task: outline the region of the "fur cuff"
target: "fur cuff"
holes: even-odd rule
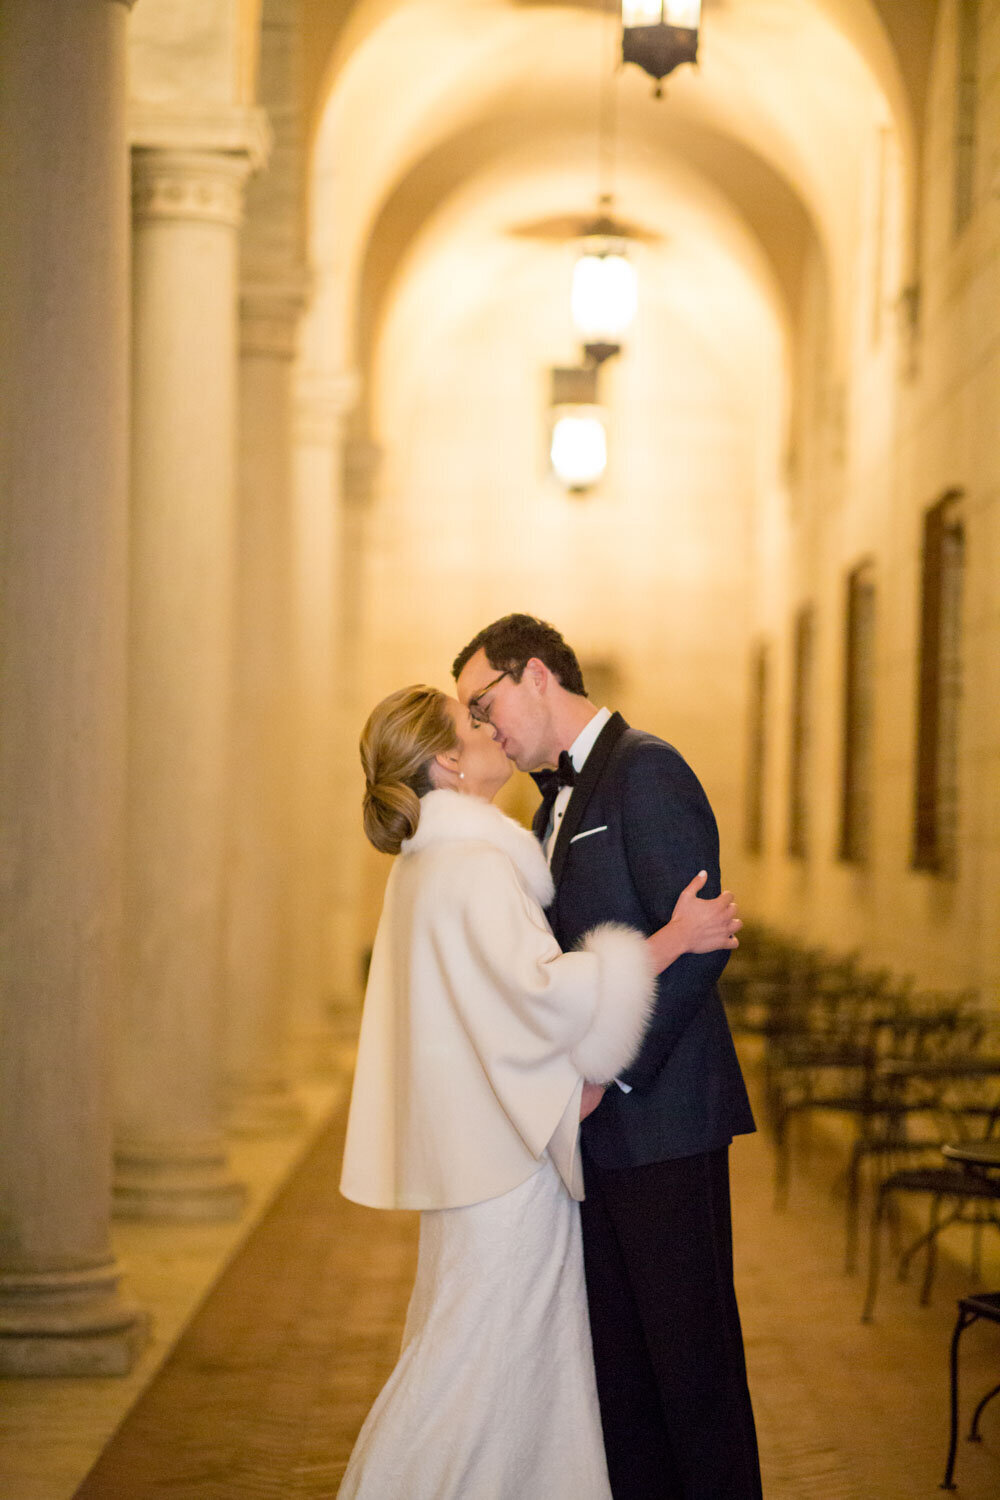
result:
[[[582,938],[581,948],[597,957],[600,966],[595,1013],[590,1029],[571,1052],[571,1060],[587,1080],[607,1084],[627,1067],[638,1052],[651,1016],[656,993],[656,980],[644,938],[635,929],[609,922],[593,929]]]

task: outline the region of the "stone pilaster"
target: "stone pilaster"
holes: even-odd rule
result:
[[[227,1050],[233,1127],[248,1132],[294,1126],[301,1114],[289,1079],[296,1070],[292,916],[297,901],[295,832],[296,682],[294,660],[293,372],[299,324],[308,291],[304,263],[305,126],[302,99],[302,15],[296,0],[262,0],[259,95],[275,134],[268,169],[250,184],[241,253],[239,526],[234,741],[227,955]]]
[[[243,1192],[230,1175],[223,1139],[223,950],[234,595],[238,244],[245,181],[264,154],[265,133],[257,117],[243,110],[190,119],[144,111],[133,120],[133,483],[125,999],[121,1032],[115,1192],[116,1211],[133,1217],[235,1217]]]
[[[5,177],[0,189],[0,410],[0,867],[2,1038],[0,1049],[0,1374],[82,1375],[127,1373],[146,1335],[146,1317],[121,1297],[109,1235],[112,1109],[111,1012],[120,987],[126,663],[128,356],[128,167],[125,121],[125,5],[111,0],[8,0],[0,29],[0,125]]]
[[[315,1060],[330,1057],[331,1031],[336,1032],[337,1012],[357,1001],[358,979],[350,915],[357,884],[356,862],[348,851],[357,840],[357,819],[349,826],[353,800],[344,784],[357,762],[342,678],[348,663],[348,644],[342,641],[343,502],[342,477],[345,425],[357,399],[357,377],[349,373],[338,377],[301,376],[298,387],[295,502],[296,630],[294,655],[297,687],[295,801],[297,871],[293,953],[293,1004],[300,1055]]]
[[[358,750],[360,731],[373,705],[364,694],[358,642],[364,639],[364,569],[369,547],[368,527],[382,456],[381,447],[363,432],[345,436],[340,455],[340,505],[336,585],[336,674],[337,678],[336,779],[334,838],[337,851],[332,929],[336,1000],[341,1011],[356,1011],[362,988],[362,950],[360,940],[361,861],[362,844],[361,813],[363,783]],[[352,413],[353,426],[360,425],[358,409]]]
[[[291,921],[294,898],[294,683],[293,666],[292,369],[298,322],[305,299],[304,277],[286,276],[244,281],[241,293],[240,364],[240,434],[233,746],[231,784],[226,970],[227,1010],[227,1060],[233,1128],[246,1133],[297,1126],[302,1114],[290,1083],[292,1028]]]

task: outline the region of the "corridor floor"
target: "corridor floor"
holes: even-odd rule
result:
[[[332,1500],[362,1417],[394,1361],[404,1317],[416,1240],[416,1217],[367,1211],[347,1203],[336,1193],[344,1112],[342,1108],[220,1280],[170,1357],[80,1488],[76,1500],[139,1500],[170,1495],[180,1500]],[[918,1308],[915,1288],[885,1276],[873,1326],[859,1323],[863,1281],[841,1272],[842,1205],[831,1189],[843,1153],[818,1136],[794,1172],[790,1207],[780,1215],[771,1208],[771,1151],[764,1133],[735,1143],[732,1160],[739,1288],[768,1500],[919,1500],[939,1493],[947,1440],[947,1354],[956,1296],[974,1288],[966,1264],[968,1230],[951,1229],[939,1269],[932,1306]],[[1000,1493],[1000,1397],[985,1417],[983,1444],[960,1443],[958,1462],[959,1500],[995,1500]],[[963,1335],[963,1412],[1000,1377],[1000,1327],[980,1324]],[[988,1239],[980,1289],[1000,1287],[1000,1235]]]

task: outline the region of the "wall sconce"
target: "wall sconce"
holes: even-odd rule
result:
[[[598,402],[597,383],[598,365],[556,368],[552,370],[550,457],[553,470],[564,487],[572,493],[582,493],[593,487],[603,476],[607,463],[607,441],[604,413]]]
[[[627,243],[611,219],[604,217],[594,220],[581,244],[581,253],[574,268],[571,298],[572,317],[583,342],[588,359],[597,364],[620,352],[622,337],[634,318],[637,307],[637,281],[635,269],[627,257]]]
[[[662,97],[662,79],[683,63],[697,61],[702,0],[623,0],[622,9],[623,34],[622,41],[622,61],[635,63],[656,80],[655,97]]]

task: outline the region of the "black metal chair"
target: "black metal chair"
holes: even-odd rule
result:
[[[939,1162],[939,1151],[949,1136],[941,1134],[942,1086],[932,1073],[921,1076],[921,1067],[972,1056],[989,1035],[986,1023],[970,1006],[976,998],[971,991],[954,995],[918,994],[880,1038],[886,1055],[876,1051],[864,1087],[847,1111],[856,1117],[856,1134],[845,1173],[845,1271],[853,1271],[856,1262],[864,1172],[881,1162],[885,1176],[905,1166]]]
[[[905,990],[891,991],[887,974],[858,974],[845,967],[824,973],[784,1022],[769,1035],[765,1064],[766,1108],[773,1128],[775,1147],[775,1207],[782,1208],[787,1202],[791,1165],[790,1125],[793,1119],[824,1112],[844,1114],[863,1121],[868,1117],[871,1100],[873,1071],[879,1054],[881,1033],[895,1025],[905,1004]]]
[[[973,1274],[978,1274],[980,1236],[984,1226],[1000,1227],[1000,1175],[953,1160],[936,1165],[919,1165],[897,1169],[879,1184],[871,1225],[868,1278],[862,1321],[871,1322],[878,1288],[882,1231],[892,1199],[898,1194],[923,1194],[931,1199],[929,1227],[909,1245],[899,1260],[899,1279],[904,1281],[910,1262],[921,1248],[927,1253],[919,1304],[928,1304],[936,1266],[937,1241],[940,1233],[954,1223],[970,1224],[975,1228]],[[993,1099],[970,1105],[954,1102],[946,1112],[951,1118],[951,1141],[970,1140],[969,1124],[975,1119],[980,1125],[974,1136],[981,1143],[995,1143],[1000,1111],[995,1095],[1000,1069],[1000,1058],[979,1058],[925,1066],[923,1073],[935,1066],[940,1076],[947,1074],[954,1083],[970,1084],[982,1091],[991,1082]],[[951,1207],[943,1217],[941,1208],[946,1201]]]
[[[958,1300],[958,1317],[951,1342],[950,1361],[950,1441],[944,1478],[940,1487],[951,1491],[957,1487],[953,1481],[956,1457],[959,1418],[958,1383],[958,1362],[959,1342],[964,1329],[982,1318],[1000,1324],[1000,1292],[978,1294]],[[975,1410],[968,1436],[968,1441],[980,1441],[979,1422],[984,1409],[994,1397],[1000,1393],[1000,1382],[980,1400]]]

